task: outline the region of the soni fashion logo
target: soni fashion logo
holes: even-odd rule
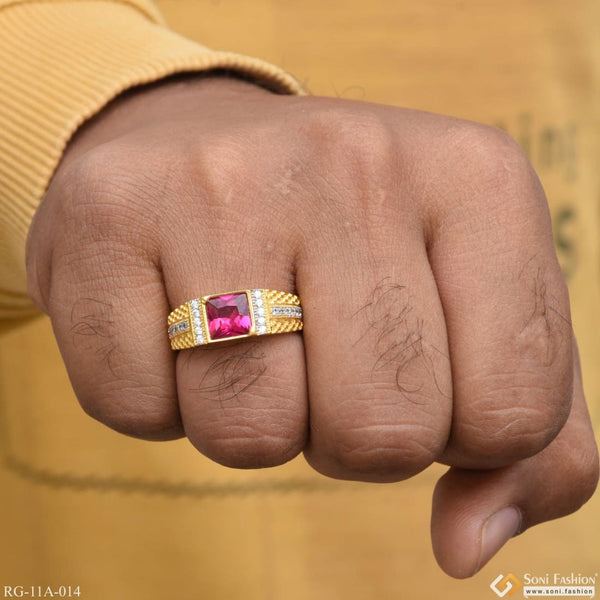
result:
[[[499,598],[514,596],[520,589],[524,598],[537,597],[570,598],[594,598],[596,591],[596,583],[598,579],[598,573],[587,575],[572,572],[568,574],[556,573],[546,573],[542,575],[526,573],[519,577],[510,572],[508,575],[500,574],[489,584],[491,589]]]
[[[516,591],[522,587],[520,580],[516,578],[516,576],[510,573],[505,576],[501,573],[490,585],[491,589],[501,598],[508,595],[511,596],[516,593]]]

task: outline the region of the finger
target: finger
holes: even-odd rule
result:
[[[371,481],[396,481],[421,471],[436,458],[445,446],[451,419],[451,380],[443,315],[421,235],[408,210],[402,211],[391,196],[376,206],[357,208],[351,196],[334,206],[330,215],[322,215],[320,223],[330,233],[326,238],[315,231],[300,258],[297,279],[305,309],[305,339],[310,395],[310,442],[305,455],[310,464],[321,473],[335,478]],[[371,182],[386,184],[374,173]],[[365,197],[377,197],[374,191],[366,190]],[[364,221],[355,217],[368,214]]]
[[[307,418],[306,378],[301,334],[293,333],[227,341],[180,351],[177,358],[177,385],[181,412],[186,434],[195,447],[212,460],[231,467],[254,468],[273,466],[290,460],[303,449],[307,433]],[[270,211],[270,217],[254,216],[246,209],[245,192],[232,185],[229,191],[231,202],[240,201],[239,213],[222,200],[204,199],[202,213],[190,209],[184,219],[173,218],[168,228],[181,233],[166,244],[162,262],[171,308],[194,298],[244,289],[271,289],[293,292],[295,286],[293,272],[293,251],[288,234],[274,223],[279,215]],[[228,222],[228,227],[217,235],[210,228],[212,222]],[[231,213],[242,215],[244,219],[237,224]],[[269,256],[264,253],[268,247],[273,249]]]
[[[543,191],[526,158],[507,137],[490,129],[474,126],[461,132],[459,143],[449,138],[446,144],[453,152],[452,174],[443,169],[436,177],[444,180],[444,204],[431,202],[434,223],[429,246],[429,256],[445,313],[453,372],[454,408],[452,431],[443,463],[470,468],[498,467],[532,455],[544,448],[558,433],[569,412],[572,383],[571,332],[568,294],[554,250],[550,218]]]
[[[560,517],[575,511],[594,493],[598,479],[598,456],[595,440],[583,394],[578,361],[575,378],[573,407],[567,423],[554,441],[537,455],[508,467],[490,471],[474,471],[452,468],[439,480],[434,493],[431,530],[434,552],[439,564],[449,575],[461,578],[473,575],[513,536],[538,523]]]
[[[153,258],[146,253],[143,239],[150,235],[145,229],[143,218],[135,214],[135,201],[129,198],[127,206],[121,201],[122,193],[114,189],[102,179],[97,181],[88,174],[84,197],[70,196],[73,190],[63,190],[63,224],[54,242],[48,308],[55,334],[74,390],[84,410],[93,417],[120,432],[148,439],[169,439],[180,437],[183,433],[176,395],[174,358],[171,353],[164,329],[167,304],[162,280]],[[125,237],[122,232],[126,224],[128,233]]]

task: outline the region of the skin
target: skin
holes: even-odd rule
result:
[[[68,148],[30,228],[27,256],[30,295],[50,319],[76,394],[85,412],[119,432],[155,441],[186,436],[200,452],[229,467],[256,468],[279,465],[302,453],[313,468],[330,477],[371,482],[399,481],[415,475],[435,461],[451,466],[434,491],[431,528],[434,551],[441,568],[454,577],[472,576],[515,532],[577,510],[592,494],[598,481],[598,455],[584,398],[566,288],[553,247],[550,217],[542,186],[517,144],[499,130],[454,118],[372,104],[325,98],[278,96],[250,83],[222,77],[190,77],[141,88],[120,97],[78,132]],[[166,317],[171,309],[193,297],[255,286],[298,292],[305,310],[305,333],[223,343],[173,354],[166,335]]]

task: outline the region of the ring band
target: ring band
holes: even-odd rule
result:
[[[173,351],[205,345],[216,342],[255,336],[301,331],[303,327],[302,310],[299,297],[295,294],[265,289],[251,289],[206,296],[189,300],[171,312],[168,318],[168,334]]]

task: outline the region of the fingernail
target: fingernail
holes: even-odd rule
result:
[[[482,532],[479,563],[476,572],[477,572],[500,550],[509,539],[516,535],[520,528],[522,519],[521,513],[515,506],[509,506],[500,510],[489,517],[484,525]]]

